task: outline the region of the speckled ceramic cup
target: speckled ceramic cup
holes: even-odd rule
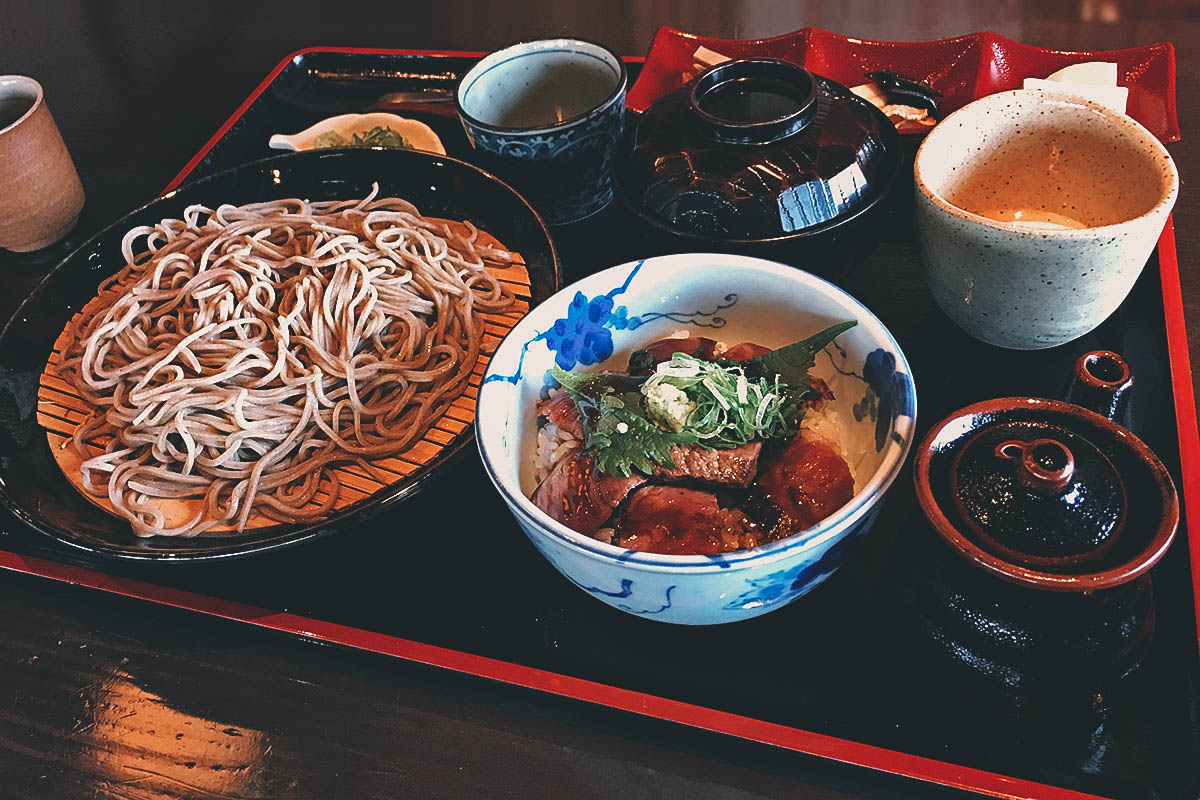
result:
[[[971,103],[944,119],[923,141],[915,160],[917,234],[930,288],[941,308],[964,330],[987,343],[1017,349],[1042,349],[1071,341],[1097,327],[1122,303],[1149,258],[1178,194],[1178,174],[1170,155],[1151,133],[1131,118],[1072,95],[1020,90],[992,95]]]

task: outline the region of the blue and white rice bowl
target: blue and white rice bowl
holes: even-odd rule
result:
[[[477,405],[477,439],[486,470],[530,541],[568,580],[605,603],[638,616],[679,624],[718,624],[747,619],[778,609],[809,592],[839,568],[849,551],[871,526],[883,497],[900,471],[915,436],[916,396],[910,369],[897,342],[873,314],[843,290],[802,270],[760,259],[720,254],[680,254],[632,262],[598,272],[558,292],[530,312],[506,337],[489,362]],[[555,385],[548,371],[555,362],[563,369],[624,370],[630,351],[683,330],[733,345],[748,340],[774,349],[850,318],[859,322],[822,352],[810,373],[826,381],[836,397],[827,409],[842,425],[842,447],[855,478],[855,495],[845,506],[808,530],[760,547],[715,555],[666,555],[626,550],[575,531],[549,517],[532,502],[538,446],[537,403]]]

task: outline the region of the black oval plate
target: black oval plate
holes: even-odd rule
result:
[[[102,510],[81,495],[60,472],[36,416],[38,383],[53,344],[73,314],[94,296],[98,283],[124,266],[119,250],[122,237],[132,227],[180,217],[186,206],[199,202],[210,207],[296,197],[315,200],[363,198],[378,181],[382,195],[407,198],[425,215],[470,221],[524,257],[531,282],[532,306],[556,292],[561,277],[553,243],[543,222],[523,198],[503,182],[470,164],[448,157],[408,150],[335,150],[289,154],[242,165],[183,186],[130,213],[89,240],[48,274],[0,332],[0,502],[38,531],[68,545],[105,556],[138,561],[189,562],[227,558],[278,549],[345,529],[418,492],[473,440],[474,425],[469,426],[432,461],[406,479],[313,525],[280,525],[240,535],[216,534],[193,537],[134,537],[127,522]]]

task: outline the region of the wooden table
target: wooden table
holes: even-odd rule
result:
[[[312,797],[616,796],[625,797],[930,797],[949,792],[764,747],[543,697],[364,654],[320,647],[181,612],[4,573],[0,591],[0,797],[243,798]],[[812,25],[869,38],[919,41],[987,29],[1031,44],[1072,49],[1115,48],[1166,40],[1177,47],[1180,120],[1185,140],[1171,148],[1185,181],[1175,215],[1190,344],[1200,354],[1200,193],[1187,177],[1200,175],[1200,12],[1179,1],[1008,2],[997,8],[954,2],[810,2],[702,3],[697,1],[488,4],[449,2],[198,4],[168,7],[154,2],[27,4],[0,0],[0,73],[25,73],[40,80],[89,194],[83,225],[95,229],[155,196],[258,81],[286,53],[314,44],[483,50],[547,35],[583,35],[629,54],[643,54],[660,23],[717,36],[750,38]],[[44,265],[32,264],[8,277],[0,308],[5,318]]]

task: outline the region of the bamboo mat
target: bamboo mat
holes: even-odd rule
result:
[[[421,440],[398,455],[368,462],[378,475],[374,476],[357,464],[347,464],[335,469],[342,484],[333,509],[341,510],[401,483],[432,462],[449,447],[466,435],[473,424],[478,392],[490,355],[503,337],[530,309],[530,278],[523,258],[514,252],[512,264],[487,262],[487,268],[514,292],[518,300],[508,312],[481,314],[484,324],[483,348],[464,394],[455,400]],[[81,494],[96,505],[115,515],[115,510],[106,498],[98,498],[84,491],[79,467],[82,460],[73,448],[63,446],[71,437],[74,430],[90,413],[90,409],[69,384],[57,376],[56,367],[72,326],[67,325],[55,344],[39,383],[37,417],[60,469]],[[155,505],[164,515],[168,526],[182,525],[192,518],[202,506],[202,499],[155,500]],[[245,532],[279,526],[279,522],[258,514],[251,514]],[[333,488],[330,479],[325,477],[311,506],[319,506]],[[85,444],[89,452],[97,455],[103,452],[109,437],[99,437]],[[480,231],[479,240],[482,244],[506,248],[488,233]],[[210,529],[209,534],[229,533],[234,527],[222,525]],[[102,300],[98,296],[89,305]],[[87,305],[75,317],[88,310]]]

